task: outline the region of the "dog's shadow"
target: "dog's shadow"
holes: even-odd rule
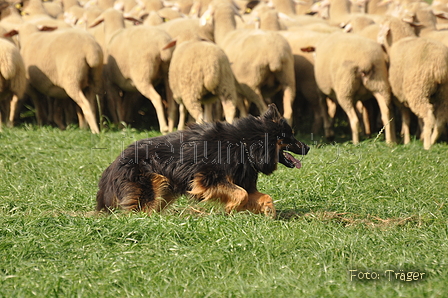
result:
[[[277,213],[276,220],[290,221],[293,220],[298,219],[311,212],[311,209],[299,208],[301,209],[277,209]]]

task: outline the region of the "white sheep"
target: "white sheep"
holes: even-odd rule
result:
[[[14,44],[2,38],[0,40],[0,102],[5,102],[5,117],[8,125],[13,125],[13,118],[9,115],[14,115],[18,100],[18,99],[22,97],[26,88],[26,82],[25,65],[18,49]],[[2,118],[0,114],[0,131],[2,125],[1,120]]]
[[[187,31],[197,34],[201,38],[207,40],[214,41],[213,30],[213,26],[209,25],[205,25],[201,26],[199,19],[179,18],[161,24],[157,26],[162,29],[168,33],[173,39]]]
[[[237,101],[237,92],[235,86],[235,79],[228,59],[224,52],[216,44],[202,40],[198,37],[187,33],[178,37],[176,48],[174,51],[169,70],[169,81],[173,94],[174,99],[180,104],[185,106],[192,117],[198,122],[212,122],[212,104],[218,97],[221,101],[225,116],[227,122],[232,123],[235,116],[237,104],[245,117],[245,108],[241,101]],[[183,123],[185,116],[181,114],[181,120],[179,124],[179,129],[183,129]],[[202,107],[202,103],[204,105],[205,115]]]
[[[294,59],[291,49],[287,41],[281,35],[276,32],[259,30],[236,29],[236,23],[235,18],[236,10],[232,3],[226,0],[216,1],[202,17],[205,20],[213,17],[215,41],[224,51],[228,57],[234,74],[245,94],[252,94],[250,100],[256,104],[260,112],[264,112],[268,108],[263,98],[262,89],[268,98],[277,92],[283,90],[283,106],[284,116],[291,125],[292,119],[292,106],[295,95]]]
[[[21,12],[22,16],[24,20],[37,25],[44,26],[48,26],[57,27],[61,29],[64,28],[70,28],[70,26],[62,20],[56,19],[50,16],[44,7],[42,0],[29,0],[28,4]]]
[[[396,143],[394,125],[392,114],[391,90],[388,80],[388,75],[385,54],[378,43],[369,39],[354,35],[342,33],[333,33],[317,44],[314,69],[317,84],[321,93],[321,105],[326,106],[324,98],[328,97],[337,102],[348,116],[352,133],[352,140],[354,144],[359,143],[359,120],[355,109],[356,101],[361,100],[367,100],[372,94],[376,98],[381,112],[381,117],[386,133],[386,143]],[[327,137],[333,135],[330,129],[331,125],[327,115],[324,115],[324,123]]]
[[[409,126],[410,120],[409,111],[407,107],[421,119],[423,119],[423,139],[424,149],[429,149],[436,141],[444,129],[445,125],[448,121],[448,48],[440,42],[430,39],[416,37],[404,22],[396,19],[390,19],[383,24],[379,36],[379,41],[383,43],[389,53],[390,59],[389,78],[393,93],[402,105],[404,141],[407,144],[410,140]],[[400,38],[406,30],[409,32],[409,37]]]
[[[437,40],[441,42],[446,46],[448,46],[448,31],[444,30],[437,30],[437,19],[432,10],[430,6],[426,3],[415,2],[407,5],[404,11],[402,20],[412,25],[416,30],[416,34],[421,37],[430,38]]]
[[[296,100],[305,99],[312,109],[314,118],[312,132],[317,135],[323,124],[323,113],[319,98],[318,89],[315,78],[314,69],[314,53],[307,53],[301,50],[310,46],[315,47],[320,41],[328,36],[328,34],[314,31],[303,28],[299,31],[298,29],[294,31],[280,31],[279,33],[286,38],[290,45],[294,56],[294,62],[296,85]]]
[[[116,106],[111,108],[118,113],[118,117],[120,122],[124,120],[125,110],[123,99],[120,95],[120,92],[139,92],[151,101],[156,111],[161,133],[167,133],[169,129],[167,123],[162,98],[155,89],[155,84],[163,80],[167,89],[169,89],[168,80],[168,70],[173,48],[163,49],[167,44],[171,42],[171,37],[164,31],[156,27],[144,26],[136,26],[125,28],[123,13],[112,8],[104,11],[93,23],[90,27],[94,27],[104,22],[105,36],[105,42],[107,50],[107,64],[105,65],[106,89],[107,95]]]
[[[362,13],[356,1],[346,0],[323,0],[320,5],[319,10],[323,15],[323,17],[328,18],[330,24],[342,27],[349,23],[351,19],[361,16],[370,17],[375,20],[378,16],[372,14],[366,15]],[[327,13],[322,11],[327,10]]]
[[[72,98],[82,110],[82,114],[78,114],[82,127],[84,116],[93,133],[99,133],[95,112],[95,101],[96,95],[102,96],[102,78],[103,56],[101,48],[91,35],[81,29],[68,29],[51,32],[41,32],[34,24],[26,23],[19,28],[19,36],[21,47],[21,52],[26,68],[26,72],[29,83],[26,93],[32,97],[37,109],[38,123],[43,123],[44,113],[40,106],[39,93],[56,98]],[[10,35],[18,33],[10,31]]]

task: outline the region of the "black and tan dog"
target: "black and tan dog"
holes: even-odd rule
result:
[[[270,105],[266,113],[259,117],[251,116],[237,120],[232,124],[222,122],[192,125],[188,129],[163,136],[140,140],[129,146],[105,171],[100,179],[97,197],[97,211],[118,208],[148,212],[159,211],[175,200],[178,196],[186,194],[199,201],[215,200],[224,204],[226,212],[248,210],[254,213],[263,213],[274,218],[276,213],[272,198],[268,195],[257,191],[257,183],[258,173],[271,174],[279,162],[290,168],[301,168],[301,163],[288,152],[304,155],[308,153],[309,147],[295,139],[292,129],[274,105]]]

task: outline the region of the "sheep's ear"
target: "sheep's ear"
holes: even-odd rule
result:
[[[232,2],[233,6],[232,4],[232,8],[233,10],[235,15],[239,17],[244,24],[245,22],[245,21],[241,14],[239,12],[239,6],[234,2]]]
[[[134,23],[134,25],[138,25],[142,23],[142,21],[141,20],[134,17],[130,15],[126,14],[123,15],[123,16],[125,20],[126,20],[130,21]]]
[[[20,33],[16,30],[14,29],[10,31],[3,34],[4,37],[12,37],[19,34]]]
[[[191,7],[188,15],[193,18],[199,18],[200,15],[201,5],[200,1],[194,1],[193,5]]]
[[[10,3],[6,1],[1,3],[0,4],[0,11],[2,11],[7,8],[9,7]]]
[[[210,4],[208,8],[201,17],[200,20],[200,26],[204,26],[211,20],[214,13],[214,7]]]
[[[389,33],[390,29],[390,24],[391,23],[387,22],[381,26],[380,30],[377,36],[377,42],[381,44],[381,45],[385,45],[386,43],[387,37]]]
[[[250,14],[253,10],[255,7],[259,5],[261,1],[257,0],[251,0],[253,1],[249,1],[246,5],[246,7],[244,13],[245,14]]]
[[[448,13],[441,10],[434,10],[433,8],[433,12],[436,17],[442,19],[446,19],[444,20],[448,19]]]
[[[122,11],[123,13],[124,9],[124,2],[120,1],[115,1],[115,5],[114,3],[113,8],[119,11]]]
[[[414,17],[403,17],[402,20],[403,22],[407,23],[412,26],[415,27],[420,27],[423,25],[417,21],[414,20]]]
[[[143,12],[139,15],[139,16],[141,20],[145,21],[148,17],[150,14],[149,12],[145,11]],[[153,12],[155,11],[150,11]]]
[[[171,41],[162,48],[162,50],[165,50],[175,46],[177,42],[177,40],[175,39]]]
[[[39,31],[48,32],[54,31],[59,27],[55,26],[50,26],[41,25],[37,26],[37,27]]]
[[[352,23],[348,23],[343,27],[343,31],[346,33],[348,33],[352,31],[353,29]]]
[[[278,110],[275,104],[271,104],[268,106],[268,110],[263,114],[262,118],[269,121],[278,122],[283,118],[279,111]]]
[[[92,23],[92,24],[87,27],[91,28],[95,27],[97,26],[103,22],[104,22],[104,17],[102,14],[96,18]]]
[[[315,47],[311,46],[307,46],[309,47],[304,47],[299,49],[303,52],[309,53],[312,52],[315,52]]]

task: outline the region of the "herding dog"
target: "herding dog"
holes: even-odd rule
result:
[[[215,200],[224,204],[226,212],[247,210],[255,213],[262,213],[274,218],[276,213],[272,198],[268,195],[257,191],[257,180],[259,172],[269,175],[276,169],[278,161],[289,168],[300,168],[302,164],[287,151],[302,155],[308,154],[309,146],[296,140],[291,128],[280,114],[275,105],[271,104],[265,114],[259,117],[251,116],[237,120],[232,124],[222,122],[191,125],[188,130],[174,132],[163,136],[140,140],[129,146],[104,172],[99,182],[99,190],[97,194],[97,211],[119,208],[147,212],[160,211],[181,195],[186,194],[199,201]]]

